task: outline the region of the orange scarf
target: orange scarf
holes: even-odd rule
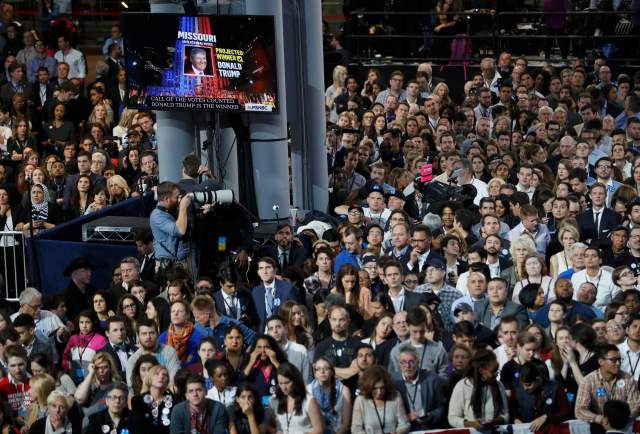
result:
[[[187,356],[186,352],[188,343],[193,330],[193,326],[191,323],[187,323],[187,324],[183,326],[181,331],[178,335],[176,332],[175,327],[172,323],[168,329],[167,344],[174,348],[181,362],[184,362]]]

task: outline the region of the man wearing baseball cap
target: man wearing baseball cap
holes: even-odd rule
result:
[[[445,279],[446,273],[446,265],[444,261],[436,256],[427,260],[426,265],[426,275],[425,277],[426,283],[417,287],[415,292],[421,292],[435,295],[440,298],[440,302],[438,309],[446,330],[451,331],[454,324],[450,314],[453,302],[459,298],[464,297],[462,293],[446,283]]]

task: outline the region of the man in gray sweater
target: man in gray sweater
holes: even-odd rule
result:
[[[407,312],[407,321],[409,329],[409,338],[407,342],[416,349],[419,357],[418,369],[424,369],[432,371],[441,376],[447,376],[448,357],[446,352],[441,343],[435,342],[427,338],[427,317],[422,307],[414,307]],[[388,369],[392,375],[398,375],[401,373],[399,361],[400,357],[400,348],[404,342],[399,342],[391,351]]]

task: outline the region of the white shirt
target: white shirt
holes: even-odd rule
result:
[[[240,315],[240,304],[238,298],[235,294],[233,296],[229,295],[223,291],[221,291],[226,315],[234,319],[238,319]],[[234,309],[235,311],[235,316],[234,313]]]
[[[235,398],[237,387],[226,387],[221,393],[214,385],[208,392],[206,398],[216,401],[222,404],[226,407],[231,405],[235,402]]]
[[[529,195],[529,199],[532,200],[535,189],[531,187],[527,188],[526,188],[522,186],[518,183],[516,186],[516,190],[521,192],[525,192]]]
[[[388,293],[389,297],[390,297],[394,307],[395,311],[398,312],[404,310],[405,300],[405,293],[404,286],[399,293],[398,296],[394,297],[390,291]]]
[[[481,180],[474,177],[473,177],[470,183],[472,185],[476,188],[477,193],[475,198],[474,199],[474,204],[478,206],[480,205],[480,200],[488,196],[488,191],[487,184]]]
[[[633,377],[636,381],[640,378],[640,352],[634,352],[630,350],[627,340],[617,346],[619,350],[621,359],[621,370],[627,373]]]
[[[66,54],[60,50],[55,53],[54,58],[59,62],[65,62],[69,64],[69,72],[68,77],[69,79],[76,78],[85,78],[87,71],[85,58],[83,53],[71,47]]]
[[[613,283],[611,271],[601,268],[597,276],[591,277],[587,276],[587,269],[573,273],[571,280],[574,291],[573,299],[577,301],[577,296],[579,289],[579,287],[582,283],[589,282],[595,285],[597,289],[596,299],[593,306],[604,310],[612,300],[621,290],[620,288]]]
[[[57,315],[49,311],[41,309],[37,318],[34,318],[36,329],[51,340],[53,341],[53,336],[58,329],[64,325],[60,319]],[[13,321],[21,312],[19,311],[11,315],[10,319]]]
[[[389,219],[391,212],[388,208],[384,208],[380,213],[375,213],[368,207],[363,207],[364,217],[371,219],[372,223],[377,224],[385,228],[388,219]]]

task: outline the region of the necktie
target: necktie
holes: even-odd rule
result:
[[[282,253],[282,258],[281,262],[282,270],[284,270],[288,265],[288,255],[286,251],[285,251],[283,252]]]
[[[228,306],[228,315],[234,319],[237,319],[236,298],[234,295],[230,297],[230,303]]]
[[[114,350],[116,353],[122,351],[122,352],[126,352],[123,344],[118,344],[113,346]]]
[[[599,238],[600,234],[600,212],[595,212],[594,224],[596,231],[596,238]]]
[[[273,304],[274,300],[273,293],[273,289],[271,288],[265,288],[267,305],[266,308],[267,317],[271,316],[273,312]]]

